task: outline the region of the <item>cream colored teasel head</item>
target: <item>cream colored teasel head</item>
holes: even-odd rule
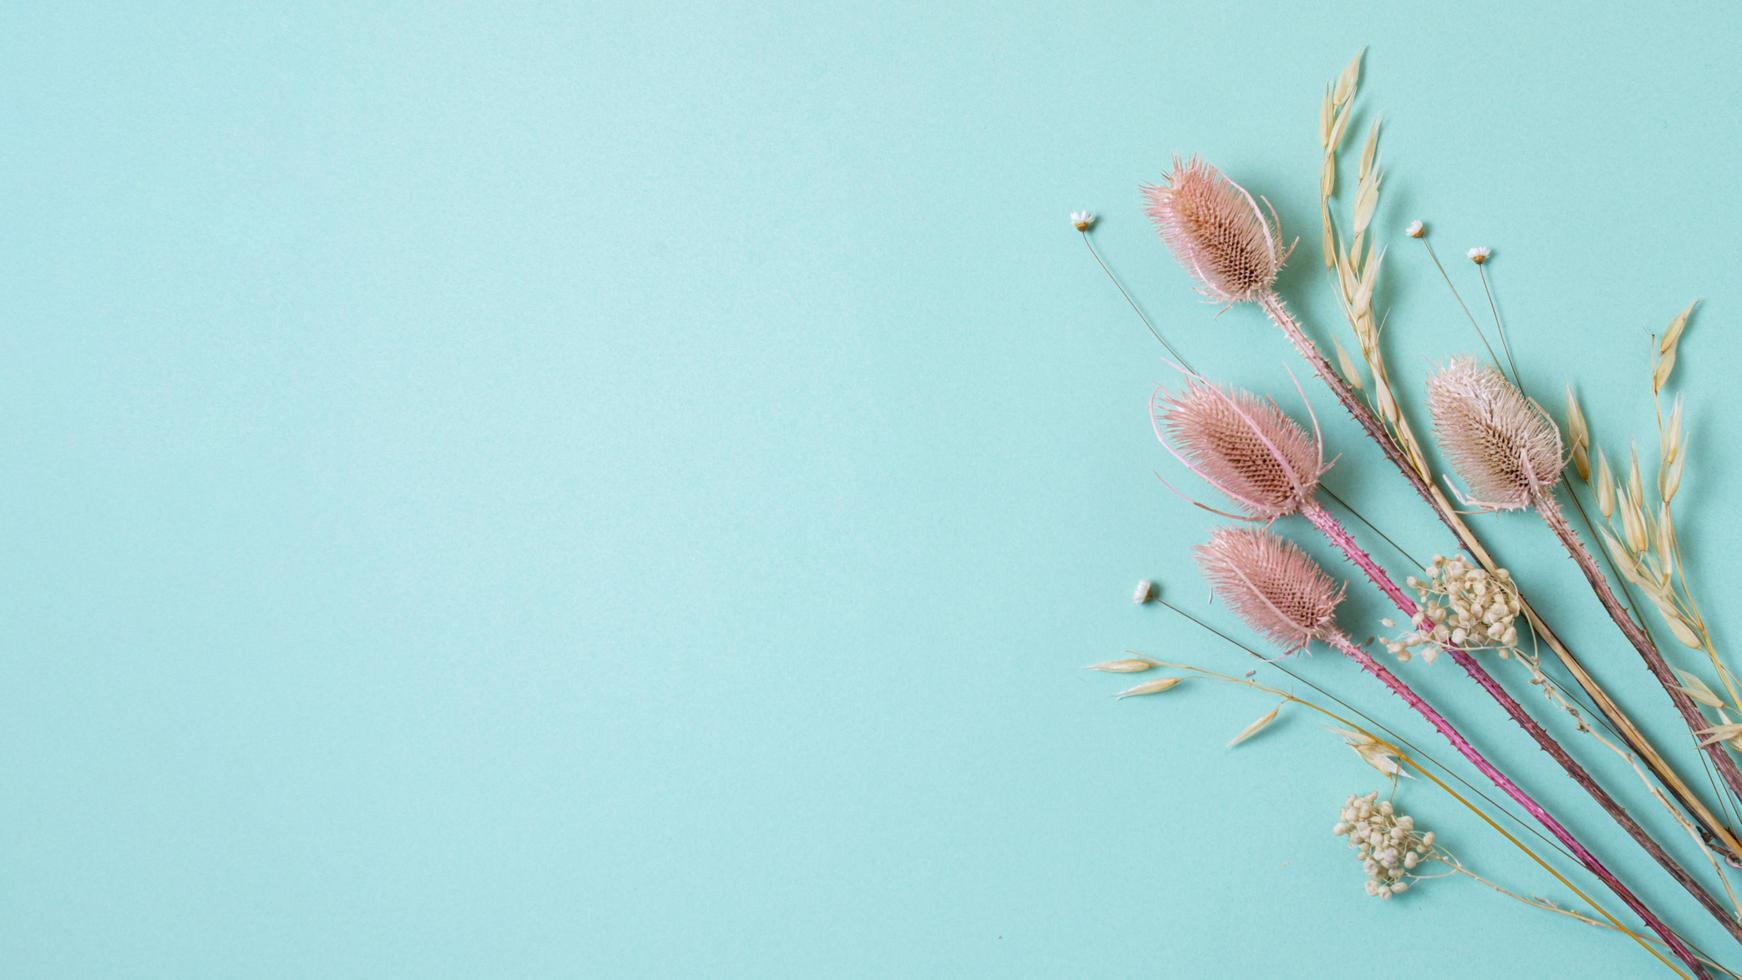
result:
[[[1470,504],[1503,511],[1533,506],[1558,483],[1565,460],[1562,438],[1557,426],[1540,406],[1517,389],[1496,370],[1461,357],[1428,380],[1429,407],[1439,445],[1470,490]]]

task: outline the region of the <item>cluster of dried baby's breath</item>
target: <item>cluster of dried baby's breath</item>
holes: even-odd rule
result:
[[[1332,831],[1335,836],[1345,837],[1367,875],[1365,888],[1368,895],[1384,899],[1403,893],[1409,888],[1417,867],[1435,857],[1434,832],[1417,833],[1412,818],[1397,812],[1392,802],[1379,800],[1376,791],[1363,796],[1351,795],[1346,802]]]
[[[1370,232],[1379,199],[1383,173],[1377,158],[1380,121],[1376,118],[1369,127],[1357,165],[1354,197],[1350,209],[1347,240],[1343,236],[1331,211],[1338,181],[1338,153],[1350,124],[1359,83],[1361,54],[1357,54],[1324,94],[1319,117],[1319,136],[1324,155],[1321,177],[1320,198],[1325,263],[1345,315],[1359,343],[1361,355],[1371,377],[1370,402],[1415,470],[1431,483],[1432,479],[1422,449],[1398,405],[1379,346],[1383,324],[1374,311],[1374,297],[1384,256]],[[1368,392],[1361,371],[1340,344],[1335,345],[1340,371],[1354,389]]]
[[[1502,567],[1494,574],[1462,557],[1436,555],[1421,576],[1411,576],[1406,581],[1419,597],[1419,608],[1410,623],[1411,630],[1385,642],[1387,650],[1405,662],[1419,650],[1424,661],[1431,663],[1441,647],[1452,646],[1466,651],[1497,650],[1503,658],[1518,650],[1519,633],[1515,622],[1522,610],[1520,595],[1508,571]],[[1395,627],[1393,620],[1384,619],[1384,626]]]

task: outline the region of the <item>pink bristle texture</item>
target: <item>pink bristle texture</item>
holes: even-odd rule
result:
[[[1564,462],[1562,438],[1557,426],[1542,408],[1517,389],[1496,370],[1461,357],[1430,379],[1428,386],[1430,412],[1440,447],[1471,491],[1472,503],[1495,509],[1518,509],[1531,505],[1537,494],[1558,483]]]
[[[1273,210],[1267,215],[1249,193],[1195,156],[1184,164],[1175,156],[1172,172],[1165,175],[1162,184],[1142,187],[1147,213],[1174,256],[1199,281],[1201,290],[1211,299],[1230,303],[1254,299],[1269,290],[1288,254],[1282,243],[1280,223]]]
[[[1344,592],[1319,565],[1295,544],[1261,528],[1223,528],[1214,530],[1209,541],[1195,549],[1195,556],[1215,592],[1253,629],[1273,641],[1289,654],[1305,647],[1311,640],[1324,638],[1334,630],[1334,614]]]
[[[1252,518],[1269,521],[1295,512],[1313,496],[1325,467],[1320,443],[1271,401],[1240,390],[1218,388],[1198,378],[1189,379],[1184,392],[1176,396],[1158,389],[1150,405],[1157,436],[1195,473],[1224,493]]]

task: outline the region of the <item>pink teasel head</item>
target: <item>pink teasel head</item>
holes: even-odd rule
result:
[[[1439,444],[1471,491],[1471,504],[1504,511],[1531,506],[1538,495],[1558,484],[1565,461],[1560,431],[1548,414],[1497,371],[1467,358],[1458,358],[1428,381],[1429,407]]]
[[[1196,377],[1189,378],[1184,391],[1176,395],[1159,388],[1151,399],[1152,423],[1158,438],[1182,463],[1236,503],[1252,519],[1268,521],[1297,512],[1313,497],[1326,466],[1315,420],[1314,433],[1310,435],[1271,400],[1233,389],[1223,389]]]
[[[1324,639],[1335,631],[1334,613],[1345,592],[1318,564],[1296,545],[1264,529],[1223,527],[1213,531],[1209,541],[1195,549],[1195,556],[1215,592],[1247,625],[1279,645],[1286,654],[1305,648],[1313,639]]]
[[[1262,210],[1253,195],[1195,156],[1183,164],[1175,156],[1172,172],[1165,175],[1161,184],[1142,187],[1147,213],[1177,260],[1199,281],[1201,291],[1210,299],[1228,303],[1255,299],[1270,289],[1291,248],[1283,246],[1280,224],[1273,208]]]

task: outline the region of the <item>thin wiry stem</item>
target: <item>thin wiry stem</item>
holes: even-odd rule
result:
[[[1319,492],[1342,508],[1354,518],[1378,536],[1400,555],[1413,565],[1419,566],[1422,564],[1400,545],[1376,526],[1352,506],[1325,486],[1321,480]]]
[[[1650,672],[1663,688],[1691,731],[1697,736],[1708,724],[1688,694],[1681,687],[1667,663],[1650,638],[1621,605],[1601,570],[1568,522],[1555,499],[1545,489],[1536,500],[1536,509],[1581,570],[1606,612],[1639,654]],[[1704,745],[1704,750],[1728,788],[1742,799],[1742,772],[1721,741]]]
[[[1275,294],[1271,293],[1257,301],[1354,419],[1432,509],[1443,524],[1453,533],[1462,548],[1483,567],[1493,571],[1500,566],[1439,488],[1431,483],[1412,465],[1400,443],[1389,433],[1373,411],[1335,371]],[[1683,806],[1723,842],[1725,851],[1742,854],[1742,842],[1738,842],[1733,832],[1706,807],[1644,735],[1522,595],[1523,611],[1532,629],[1550,646],[1572,676],[1617,727],[1621,737],[1645,762]]]
[[[1611,731],[1641,758],[1672,795],[1706,830],[1707,838],[1727,854],[1742,854],[1742,844],[1726,823],[1711,812],[1650,741],[1525,600],[1524,612],[1531,629],[1549,645],[1574,682],[1590,697],[1594,713],[1604,718]],[[1481,542],[1458,515],[1442,491],[1421,478],[1393,438],[1382,429],[1376,434],[1367,425],[1373,411],[1358,400],[1299,330],[1289,335],[1320,377],[1428,503],[1466,551],[1486,568],[1498,567]],[[1481,330],[1435,255],[1434,260],[1457,301],[1480,334]],[[1172,352],[1173,348],[1133,301],[1131,305],[1159,342]],[[1121,293],[1129,297],[1091,242],[1090,251]]]
[[[1137,303],[1103,259],[1094,244],[1090,232],[1085,229],[1079,233],[1089,251],[1108,278],[1115,286],[1133,310],[1178,364],[1190,369],[1190,366],[1173,346],[1168,341]]]
[[[1119,291],[1133,311],[1179,366],[1194,374],[1196,370],[1190,363],[1165,337],[1125,288],[1118,277],[1093,243],[1090,231],[1083,229],[1080,233],[1090,253],[1104,273],[1106,277]],[[1323,494],[1341,507],[1362,524],[1371,530],[1406,558],[1418,564],[1405,550],[1347,501],[1321,482],[1320,489]]]
[[[1485,263],[1477,263],[1478,273],[1488,300],[1496,325],[1497,332],[1515,383],[1521,391],[1528,395],[1513,357],[1511,346],[1503,325],[1485,269]]]
[[[1491,359],[1498,368],[1501,364],[1500,359],[1489,342],[1483,329],[1468,308],[1427,238],[1425,236],[1419,239],[1463,312],[1486,349]]]
[[[1464,876],[1504,896],[1517,901],[1529,907],[1561,915],[1584,924],[1612,931],[1615,927],[1610,923],[1544,899],[1528,897],[1504,887],[1469,869],[1443,848],[1438,848],[1438,858],[1452,870],[1448,873]],[[1739,978],[1738,974],[1712,959],[1702,950],[1690,943],[1702,962],[1728,977]],[[1662,942],[1653,937],[1644,937],[1654,943]]]
[[[1698,754],[1706,783],[1731,823],[1736,823],[1739,817],[1733,797],[1719,789],[1711,762],[1705,754]],[[1629,614],[1642,622],[1631,586],[1619,570],[1612,555],[1605,549],[1595,549],[1609,569],[1611,576],[1620,586],[1620,596]],[[1569,482],[1567,486],[1567,495],[1590,537],[1596,538],[1595,524]],[[1730,849],[1709,830],[1702,825],[1700,830],[1701,839],[1708,845],[1729,855]],[[1595,712],[1612,734],[1619,736],[1603,717],[1602,712]]]
[[[1185,609],[1174,604],[1163,597],[1157,597],[1154,601],[1197,626],[1317,693],[1388,736],[1391,741],[1408,749],[1417,756],[1434,764],[1441,772],[1506,817],[1524,833],[1528,833],[1569,860],[1577,860],[1560,843],[1547,836],[1532,823],[1515,814],[1480,788],[1390,728],[1362,712],[1335,694],[1309,679],[1291,670],[1285,663],[1265,655]]]
[[[1467,651],[1451,644],[1440,644],[1445,651],[1508,716],[1643,849],[1737,939],[1742,942],[1742,923],[1698,883],[1697,879],[1680,864],[1558,743]],[[1354,540],[1345,528],[1319,504],[1309,502],[1301,514],[1387,597],[1400,612],[1414,620],[1421,609]],[[1434,624],[1425,621],[1418,629],[1432,631]]]
[[[1700,961],[1678,936],[1563,825],[1538,802],[1480,753],[1457,728],[1406,684],[1343,633],[1334,631],[1323,641],[1375,677],[1420,715],[1452,745],[1454,749],[1572,851],[1579,862],[1658,935],[1698,978],[1708,976]],[[1639,940],[1640,944],[1662,958],[1649,944]]]

